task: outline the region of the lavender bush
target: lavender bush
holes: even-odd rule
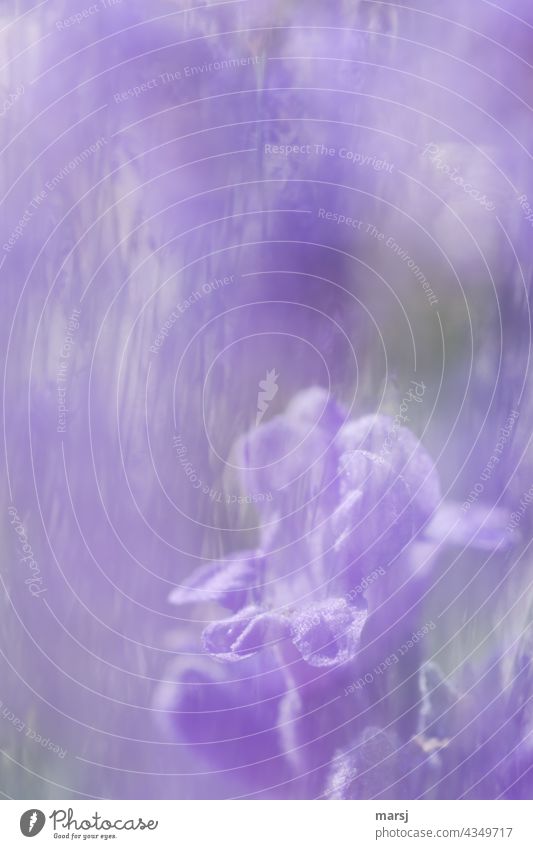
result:
[[[532,798],[531,533],[533,525],[530,431],[531,125],[531,10],[525,0],[406,4],[372,0],[187,2],[126,0],[7,2],[0,9],[2,50],[0,274],[3,294],[3,518],[0,722],[3,795],[16,798],[99,798],[466,799]]]

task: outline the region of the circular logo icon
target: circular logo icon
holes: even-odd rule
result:
[[[46,821],[45,813],[37,809],[31,809],[23,813],[20,819],[20,828],[23,835],[27,837],[33,837],[40,833],[44,826]]]

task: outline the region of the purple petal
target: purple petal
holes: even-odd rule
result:
[[[261,492],[265,492],[282,490],[305,474],[312,474],[320,482],[323,477],[323,458],[327,452],[328,442],[323,433],[317,428],[313,429],[308,423],[293,422],[284,416],[277,416],[267,423],[250,432],[242,441],[241,454],[246,486]]]
[[[344,410],[329,395],[327,391],[319,387],[313,387],[297,394],[290,403],[285,412],[260,425],[244,436],[240,443],[239,450],[246,487],[258,491],[267,493],[273,490],[278,493],[271,508],[275,508],[293,482],[301,488],[303,478],[310,494],[335,480],[338,454],[334,444],[336,435],[345,420]]]
[[[468,511],[464,511],[458,502],[446,501],[442,505],[424,531],[424,536],[432,541],[454,545],[460,547],[471,547],[487,551],[493,551],[509,547],[512,543],[512,536],[507,529],[511,514],[505,509],[492,507],[485,504],[472,505]]]
[[[349,423],[340,430],[338,444],[340,452],[363,450],[373,453],[390,464],[396,474],[403,477],[410,490],[415,521],[419,530],[426,523],[440,502],[441,494],[438,474],[431,458],[414,434],[405,427],[399,427],[392,418],[380,415],[370,415]]]
[[[210,624],[203,632],[202,639],[204,649],[219,660],[228,661],[238,661],[251,657],[264,647],[281,639],[288,634],[288,624],[286,619],[278,614],[272,613],[254,605],[251,605],[228,619]]]
[[[367,727],[349,751],[337,754],[332,761],[329,777],[326,784],[325,795],[331,799],[390,799],[401,798],[412,799],[422,795],[426,788],[431,786],[435,779],[430,760],[413,739],[403,743],[393,731],[384,731],[376,727]]]
[[[170,595],[169,600],[174,604],[179,606],[190,604],[214,602],[233,610],[237,610],[245,604],[247,593],[260,582],[263,560],[262,553],[258,550],[246,550],[238,553],[232,561],[216,561],[196,569],[183,584],[174,589]]]
[[[331,541],[335,551],[343,554],[345,559],[349,561],[349,570],[360,567],[362,557],[366,562],[370,559],[378,565],[387,567],[414,535],[415,527],[409,488],[401,475],[397,474],[389,463],[376,455],[360,450],[344,454],[341,458],[341,467],[345,494],[341,503],[332,516],[329,525]]]
[[[354,657],[358,649],[362,630],[367,617],[367,610],[350,607],[345,600],[337,598],[309,605],[303,609],[292,618],[291,629],[293,642],[306,662],[315,667],[326,667],[344,663]]]
[[[346,420],[346,412],[340,404],[322,387],[314,386],[297,394],[287,407],[286,415],[289,419],[306,424],[310,427],[319,427],[333,438]]]
[[[158,688],[156,704],[164,728],[183,744],[200,769],[199,777],[188,776],[189,785],[195,782],[193,796],[203,798],[212,794],[213,798],[231,797],[243,793],[254,793],[289,778],[289,764],[282,748],[278,726],[281,706],[286,694],[286,680],[274,657],[265,652],[243,662],[237,667],[219,663],[206,655],[177,659],[167,673],[168,682]],[[216,771],[211,781],[208,776],[209,769]],[[216,774],[217,770],[223,770],[222,776]]]

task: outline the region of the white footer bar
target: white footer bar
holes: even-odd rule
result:
[[[205,848],[258,849],[288,849],[292,847],[315,849],[386,847],[408,847],[412,849],[435,849],[449,847],[493,847],[527,849],[533,848],[532,802],[482,801],[403,802],[213,801],[16,801],[0,802],[0,823],[1,845],[6,847],[28,846],[28,838],[36,837],[35,847],[69,844],[126,847],[131,846]]]

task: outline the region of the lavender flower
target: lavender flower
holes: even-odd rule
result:
[[[329,399],[324,391],[314,387],[296,396],[284,412],[251,431],[239,444],[245,484],[272,489],[274,495],[263,516],[257,550],[239,552],[227,560],[201,567],[171,594],[171,601],[180,608],[214,603],[234,612],[230,617],[210,622],[202,632],[202,648],[214,660],[235,667],[237,676],[242,665],[257,657],[259,676],[278,670],[286,692],[278,698],[278,716],[265,712],[263,725],[253,726],[251,744],[258,733],[270,735],[277,726],[284,748],[271,750],[271,760],[282,754],[287,763],[276,778],[282,784],[288,772],[308,796],[311,787],[318,791],[335,746],[348,734],[348,727],[362,725],[356,716],[313,741],[328,689],[341,688],[356,671],[362,636],[371,610],[363,593],[347,599],[346,590],[373,568],[392,569],[403,550],[420,536],[438,502],[438,479],[430,459],[413,435],[404,429],[394,435],[388,461],[362,447],[379,450],[378,442],[390,436],[390,420],[380,417],[351,423],[342,408]],[[183,679],[173,695],[165,697],[173,705],[177,735],[189,740],[196,718],[186,716],[189,701]],[[238,713],[244,692],[229,676],[228,685],[233,695],[232,710]],[[218,712],[214,691],[202,688],[202,709]],[[426,497],[421,507],[419,489],[424,486],[433,496],[433,503]],[[355,709],[364,712],[367,699],[365,695]],[[256,783],[248,784],[248,792],[261,792]],[[249,774],[243,773],[243,785],[250,781]]]

